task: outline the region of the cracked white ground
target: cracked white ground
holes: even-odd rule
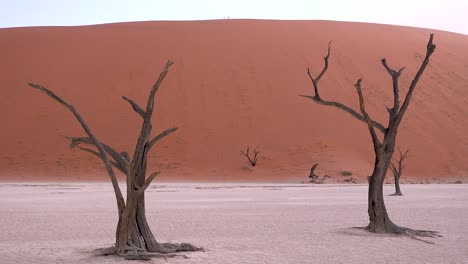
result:
[[[436,244],[428,244],[404,236],[371,234],[361,231],[354,231],[348,228],[367,225],[367,185],[332,185],[270,184],[156,183],[146,193],[147,218],[157,239],[161,242],[188,242],[206,248],[206,252],[184,253],[189,259],[180,258],[168,259],[167,263],[269,263],[462,263],[468,263],[468,184],[456,184],[402,185],[403,197],[385,196],[387,209],[392,220],[398,225],[411,228],[439,231],[443,237],[427,239]],[[117,218],[115,199],[110,183],[1,183],[0,188],[0,263],[137,263],[116,257],[97,257],[93,255],[95,249],[109,246],[113,243]],[[392,185],[386,185],[383,192],[388,195],[395,191]],[[151,263],[166,263],[165,259],[153,259]]]

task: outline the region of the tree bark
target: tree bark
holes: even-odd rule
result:
[[[379,152],[376,156],[373,173],[369,180],[368,201],[368,205],[369,225],[367,226],[367,230],[378,233],[393,232],[396,226],[390,219],[387,212],[384,201],[383,190],[383,185],[386,173],[389,165],[391,161],[391,157],[390,153]]]
[[[150,252],[167,253],[172,253],[180,251],[197,251],[202,249],[187,243],[183,243],[179,244],[175,243],[159,243],[155,238],[147,221],[145,207],[145,194],[143,193],[138,199],[137,203],[135,224],[136,228],[135,235],[131,238],[134,244],[142,240],[141,247],[145,250]],[[144,183],[145,177],[147,170],[147,155],[151,145],[151,141],[146,144],[142,155],[139,161],[135,161],[136,175],[135,177],[137,185],[140,186]],[[166,133],[165,131],[159,135]]]

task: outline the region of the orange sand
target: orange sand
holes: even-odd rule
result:
[[[160,142],[150,157],[151,170],[162,170],[162,180],[209,181],[295,181],[305,180],[311,166],[316,162],[320,164],[317,172],[341,179],[340,171],[353,171],[353,177],[362,180],[370,174],[373,161],[371,141],[365,125],[341,111],[319,105],[298,95],[314,93],[305,71],[309,65],[314,74],[321,70],[327,43],[333,39],[330,67],[321,84],[323,98],[341,101],[357,109],[357,98],[353,84],[362,75],[368,110],[375,119],[385,123],[388,115],[384,106],[392,103],[391,79],[379,62],[384,55],[392,67],[408,66],[401,78],[402,94],[406,90],[424,55],[429,33],[434,32],[437,49],[415,92],[413,100],[400,129],[398,146],[410,150],[406,175],[415,179],[435,181],[466,177],[468,173],[468,49],[468,35],[414,28],[360,23],[313,21],[216,20],[189,22],[138,22],[79,27],[47,27],[0,29],[0,80],[2,93],[0,100],[2,126],[0,165],[0,180],[39,180],[44,179],[67,180],[107,180],[99,159],[77,150],[71,151],[62,135],[79,136],[84,134],[72,115],[55,102],[27,86],[25,82],[35,82],[46,86],[74,104],[100,139],[120,150],[132,151],[142,121],[121,98],[123,94],[143,105],[151,86],[168,58],[175,61],[157,97],[156,113],[154,117],[154,133],[175,125],[181,127],[179,131]],[[239,151],[247,145],[258,146],[261,156],[254,171],[247,169],[247,162]]]

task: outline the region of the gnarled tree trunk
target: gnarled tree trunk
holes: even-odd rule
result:
[[[376,158],[372,175],[369,180],[368,201],[368,206],[369,224],[367,227],[367,229],[373,232],[379,233],[386,232],[391,232],[395,231],[395,226],[388,216],[384,201],[383,192],[383,185],[388,167],[391,160],[391,153],[386,153],[384,149],[380,149],[376,154]]]
[[[151,121],[154,105],[154,98],[167,73],[169,68],[173,63],[168,61],[156,82],[151,89],[145,109],[126,97],[122,98],[130,103],[134,111],[142,117],[143,122],[132,159],[127,152],[118,152],[96,138],[76,109],[51,91],[41,85],[29,83],[31,87],[38,89],[66,107],[72,112],[89,137],[71,137],[71,148],[77,147],[102,159],[112,183],[117,201],[118,213],[114,253],[123,256],[129,256],[133,259],[145,258],[152,255],[148,252],[167,253],[182,251],[195,251],[203,249],[187,243],[178,244],[164,243],[158,243],[155,239],[147,222],[145,214],[145,202],[144,193],[152,181],[160,172],[156,172],[147,177],[147,161],[148,153],[156,142],[178,129],[176,128],[168,129],[151,139],[152,126]],[[113,167],[126,175],[127,196],[124,201]],[[84,147],[81,145],[95,146],[98,151]]]

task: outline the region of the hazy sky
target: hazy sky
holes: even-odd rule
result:
[[[413,26],[438,29],[468,34],[468,0],[319,0],[175,0],[0,0],[0,27],[67,25],[82,25],[129,21],[162,20],[195,20],[231,18],[276,19],[309,19],[369,22]]]

